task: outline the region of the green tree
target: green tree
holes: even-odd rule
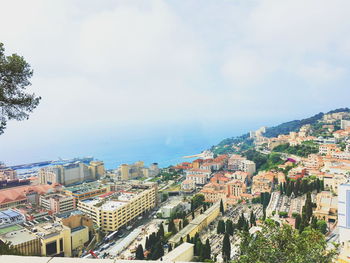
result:
[[[31,85],[30,79],[33,74],[33,72],[30,66],[25,60],[24,58],[16,54],[12,54],[11,56],[6,56],[4,53],[5,51],[3,43],[0,43],[0,116],[0,135],[4,132],[6,125],[9,120],[16,120],[21,121],[29,118],[29,114],[38,106],[41,97],[36,97],[35,94],[26,93],[26,88]]]
[[[211,247],[209,241],[209,239],[207,239],[205,245],[204,244],[203,255],[203,260],[207,260],[205,259],[210,260],[211,258]]]
[[[327,222],[324,220],[318,220],[317,223],[317,228],[321,233],[326,234],[328,231]]]
[[[234,228],[232,220],[227,219],[225,224],[226,232],[227,233],[232,236],[234,232]]]
[[[223,220],[219,220],[217,228],[217,233],[220,234],[224,234],[225,232],[225,222]]]
[[[241,242],[239,247],[240,255],[238,259],[233,262],[238,263],[249,263],[253,262],[266,263],[273,263],[277,262],[282,263],[304,263],[308,262],[321,263],[331,263],[337,254],[337,249],[328,249],[324,235],[320,232],[311,228],[307,228],[301,233],[285,223],[280,227],[274,220],[269,220],[262,226],[262,230],[253,234],[249,234],[248,232],[241,232],[240,234]]]
[[[231,256],[231,246],[230,242],[229,235],[226,233],[223,239],[222,254],[224,262],[228,262],[230,260]]]
[[[300,229],[301,219],[301,218],[300,214],[297,214],[295,218],[295,229]]]
[[[149,237],[146,237],[145,245],[145,249],[148,250],[150,250],[151,247],[149,241]]]
[[[158,229],[159,236],[162,240],[164,237],[164,227],[162,223],[159,225],[159,231]]]
[[[0,255],[21,255],[17,250],[12,247],[10,242],[3,242],[1,239],[0,241]]]
[[[136,250],[136,254],[135,256],[137,260],[143,260],[144,258],[144,253],[143,248],[141,244],[139,244]]]
[[[173,220],[170,220],[169,223],[168,227],[168,231],[172,233],[172,234],[176,234],[177,232],[177,230]]]
[[[169,243],[168,250],[169,253],[172,249],[172,245],[173,244]]]
[[[224,208],[224,207],[222,199],[220,201],[220,211],[222,214],[223,215],[224,215],[224,211],[225,213]]]
[[[192,211],[201,206],[204,204],[205,198],[203,194],[198,194],[194,195],[191,201],[192,206],[191,209]]]

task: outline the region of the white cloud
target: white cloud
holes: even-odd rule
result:
[[[23,145],[29,142],[28,151],[35,151],[33,144],[41,140],[41,144],[54,146],[69,136],[79,136],[99,129],[105,131],[118,127],[117,132],[121,132],[125,127],[160,126],[170,123],[184,126],[192,122],[202,122],[204,127],[221,126],[226,129],[248,119],[274,119],[295,112],[326,110],[347,103],[346,85],[350,58],[350,23],[347,12],[350,2],[343,0],[328,1],[274,0],[252,1],[188,1],[181,3],[177,1],[107,0],[96,1],[66,0],[57,1],[41,0],[0,0],[2,9],[0,20],[0,38],[9,53],[16,52],[24,56],[34,68],[33,85],[31,89],[44,98],[27,122],[10,122],[5,134],[0,137],[0,148],[15,154],[23,148],[13,145]],[[321,87],[325,91],[331,87],[334,93],[314,96],[316,90]],[[310,96],[317,102],[309,106]],[[341,86],[333,86],[334,81]]]

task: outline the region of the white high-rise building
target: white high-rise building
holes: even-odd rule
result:
[[[348,183],[340,185],[339,187],[338,194],[338,219],[339,235],[339,239],[340,243],[345,245],[350,242],[350,184],[348,181]]]

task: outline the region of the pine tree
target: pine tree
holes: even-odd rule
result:
[[[149,239],[150,238],[146,237],[145,245],[145,249],[148,250],[150,250],[150,246]]]
[[[266,218],[266,210],[267,209],[263,208],[263,220],[267,219]]]
[[[229,235],[226,233],[223,239],[222,254],[224,262],[228,262],[230,260],[231,250],[231,246],[230,242]]]
[[[219,220],[217,228],[217,234],[221,234],[225,233],[225,222],[223,220]]]
[[[161,238],[162,240],[164,237],[164,227],[162,223],[161,223],[159,227],[159,232],[158,230],[159,234],[159,235]]]
[[[205,250],[204,248],[205,253],[205,257],[204,260],[207,259],[211,259],[211,247],[209,241],[209,239],[207,239],[205,245]]]
[[[226,229],[226,233],[227,233],[232,236],[234,231],[233,222],[231,220],[227,220],[226,223],[225,227]]]
[[[143,260],[144,258],[144,253],[142,245],[141,244],[139,245],[138,246],[136,250],[136,254],[135,256],[137,260]]]
[[[220,211],[222,214],[223,215],[224,215],[224,211],[225,213],[224,208],[224,207],[222,199],[220,201]]]
[[[168,227],[168,231],[172,233],[172,234],[176,234],[177,230],[173,220],[170,220],[169,223]]]
[[[317,218],[313,216],[311,220],[311,224],[310,225],[313,229],[317,229]]]
[[[301,216],[298,214],[295,219],[295,229],[300,229],[301,220]]]

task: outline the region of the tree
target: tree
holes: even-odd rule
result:
[[[205,245],[204,244],[203,254],[202,259],[204,260],[209,259],[207,260],[211,259],[211,247],[209,241],[209,239],[207,239]]]
[[[231,246],[230,242],[229,235],[226,233],[223,240],[222,253],[223,258],[224,262],[228,262],[230,260],[231,254]]]
[[[234,232],[233,222],[230,220],[226,220],[225,229],[226,227],[226,233],[227,233],[232,236]]]
[[[224,215],[224,211],[225,213],[224,208],[224,207],[222,199],[220,201],[220,211],[222,214],[223,215]]]
[[[159,236],[162,240],[164,237],[164,227],[162,223],[161,223],[159,227],[158,234],[159,232]]]
[[[149,242],[149,238],[147,236],[146,238],[145,245],[145,249],[148,250],[150,250],[151,247]]]
[[[192,207],[191,208],[192,211],[201,206],[202,206],[205,200],[205,198],[203,194],[196,194],[191,200]]]
[[[317,223],[317,228],[321,233],[326,234],[328,231],[327,222],[324,220],[318,220]]]
[[[184,219],[183,220],[183,227],[186,227],[189,223],[188,219],[186,218]]]
[[[143,260],[144,258],[144,253],[143,248],[141,244],[139,244],[136,250],[136,254],[135,256],[137,260]]]
[[[255,227],[256,223],[256,218],[254,213],[252,209],[251,211],[250,218],[250,225],[253,226],[254,225]]]
[[[241,242],[239,247],[240,255],[234,263],[249,263],[253,262],[266,263],[273,263],[277,262],[282,263],[290,263],[288,262],[299,263],[313,262],[318,263],[331,263],[337,254],[337,248],[333,249],[329,249],[324,235],[317,230],[308,227],[301,233],[285,223],[281,227],[272,220],[268,220],[262,227],[261,231],[251,234],[247,232],[241,232],[240,235]]]
[[[173,220],[170,220],[169,223],[168,227],[168,231],[172,233],[172,234],[176,234],[177,230]]]
[[[38,106],[41,97],[36,97],[35,94],[26,93],[26,88],[31,85],[30,80],[33,74],[33,72],[29,64],[25,60],[24,58],[16,54],[12,54],[11,56],[5,56],[4,51],[5,51],[3,43],[0,43],[0,115],[0,135],[4,132],[6,125],[9,120],[16,120],[21,121],[29,118],[29,114]]]
[[[220,234],[224,234],[225,232],[225,222],[223,220],[219,220],[217,228],[217,233]]]
[[[0,255],[21,255],[17,250],[12,247],[10,242],[3,242],[1,239],[0,241]]]
[[[294,225],[295,229],[299,229],[300,227],[301,222],[301,218],[300,214],[297,214],[295,218],[295,227]]]

